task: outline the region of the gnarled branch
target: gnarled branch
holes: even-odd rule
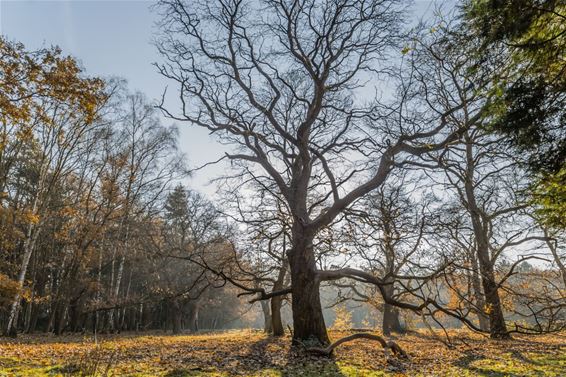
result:
[[[307,352],[322,355],[328,356],[332,353],[335,348],[344,343],[358,339],[366,339],[375,341],[379,342],[384,349],[385,354],[387,359],[390,357],[389,350],[396,356],[408,359],[407,353],[396,343],[392,341],[387,341],[382,337],[378,335],[374,334],[364,333],[357,333],[341,338],[328,346],[324,348],[320,347],[314,347],[306,348]]]

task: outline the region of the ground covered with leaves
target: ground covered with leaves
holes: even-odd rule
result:
[[[0,376],[166,376],[171,377],[194,376],[560,376],[566,376],[566,333],[540,336],[516,336],[510,341],[493,341],[465,331],[450,332],[450,344],[444,344],[447,338],[424,331],[395,337],[395,341],[408,352],[409,359],[391,359],[387,361],[379,344],[366,340],[359,340],[339,346],[332,358],[328,358],[306,355],[302,348],[290,348],[290,338],[272,338],[258,331],[232,331],[221,333],[174,336],[159,334],[99,336],[97,345],[91,336],[82,337],[22,336],[15,340],[0,339]],[[349,333],[335,332],[330,334],[335,340]]]

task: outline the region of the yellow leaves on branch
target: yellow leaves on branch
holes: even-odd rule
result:
[[[19,285],[17,281],[10,279],[7,275],[0,273],[0,305],[5,305],[10,303],[13,299],[16,294],[19,290]]]
[[[84,124],[89,124],[95,121],[98,110],[107,98],[104,81],[97,78],[84,77],[83,71],[74,58],[62,55],[61,50],[57,48],[48,48],[35,51],[27,51],[22,44],[12,42],[0,37],[0,78],[0,123],[18,126],[14,136],[18,139],[28,140],[32,133],[31,124],[42,123],[48,125],[54,121],[50,104],[63,105],[70,115]]]
[[[32,212],[32,211],[26,210],[28,211],[24,211],[21,216],[21,219],[27,223],[32,224],[38,224],[40,220],[40,216],[39,215]]]
[[[336,306],[335,311],[336,316],[333,324],[331,327],[332,330],[343,331],[348,330],[352,328],[352,313],[348,309],[345,304]]]

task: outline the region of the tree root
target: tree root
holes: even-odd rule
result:
[[[328,346],[324,348],[318,347],[314,347],[306,348],[307,351],[311,353],[316,354],[327,356],[331,355],[334,349],[340,345],[347,342],[357,339],[364,339],[373,340],[379,342],[384,349],[384,352],[387,359],[389,362],[390,356],[389,351],[392,351],[393,355],[399,357],[403,358],[408,359],[407,353],[396,343],[392,341],[387,341],[382,337],[378,335],[366,333],[357,333],[344,337],[336,341]]]

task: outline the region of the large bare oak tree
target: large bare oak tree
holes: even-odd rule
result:
[[[225,157],[232,165],[269,187],[275,187],[291,214],[291,239],[287,252],[292,284],[280,292],[292,294],[294,341],[329,344],[320,304],[319,285],[321,281],[360,276],[364,272],[349,268],[323,271],[317,267],[313,245],[318,233],[338,218],[358,200],[382,185],[394,167],[423,153],[442,148],[459,137],[459,131],[447,118],[462,107],[423,116],[417,111],[408,111],[401,105],[408,90],[404,85],[396,86],[398,66],[402,60],[404,11],[402,2],[393,0],[267,0],[261,1],[227,0],[207,1],[161,0],[158,8],[162,15],[161,32],[156,45],[164,61],[156,65],[161,74],[176,83],[180,112],[164,105],[171,93],[166,94],[161,107],[168,117],[210,130],[221,142],[234,148]],[[277,291],[262,295],[267,298],[279,295]],[[372,282],[386,284],[376,277]]]

